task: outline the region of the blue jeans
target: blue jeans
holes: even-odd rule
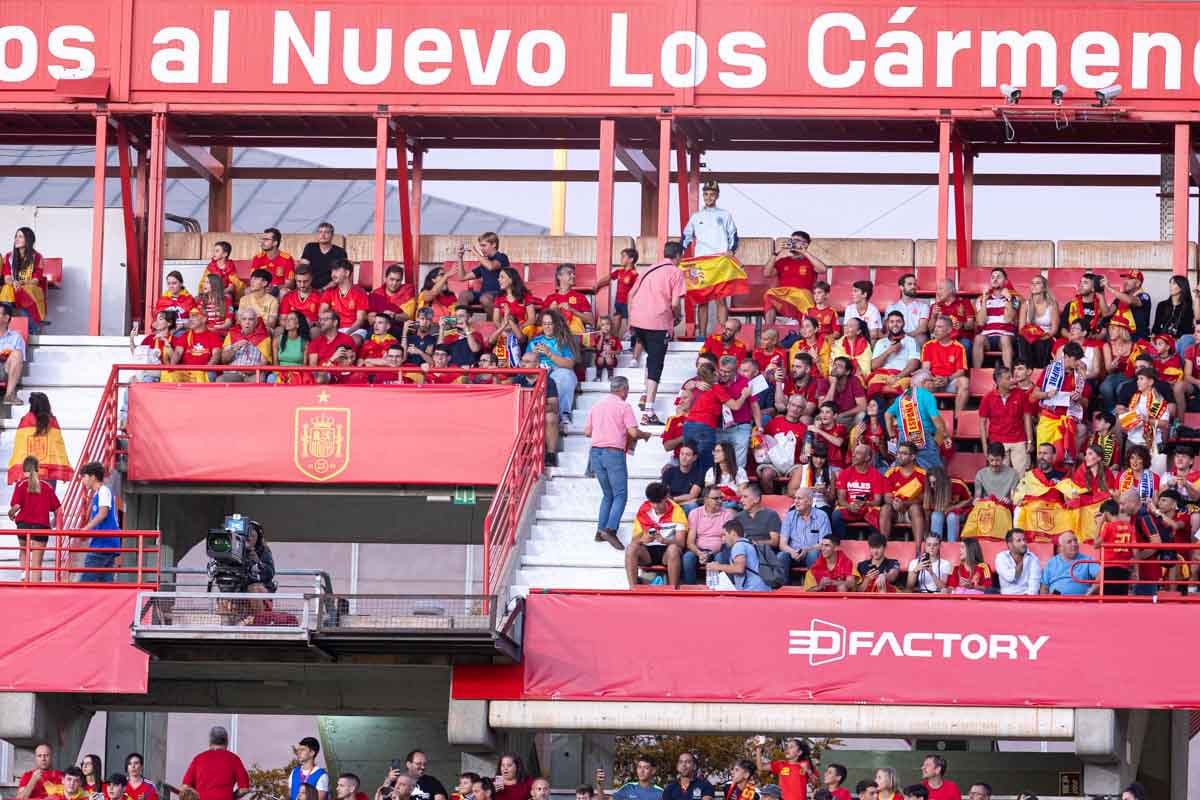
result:
[[[560,416],[570,413],[573,406],[575,389],[578,381],[573,369],[556,367],[549,370],[548,376],[555,384],[557,389],[559,410]]]
[[[716,431],[716,443],[722,443],[727,442],[733,446],[738,467],[742,469],[746,468],[750,437],[752,427],[750,423],[742,423],[729,428],[725,428]]]
[[[696,554],[690,551],[686,551],[682,554],[681,565],[682,570],[681,582],[684,584],[695,584],[699,583],[699,559]]]
[[[713,465],[713,449],[717,441],[717,433],[716,429],[703,423],[689,421],[685,421],[683,425],[683,433],[684,441],[696,445],[698,458],[702,474],[707,477]]]
[[[90,552],[86,554],[83,566],[87,568],[110,568],[115,565],[117,553],[100,553]],[[115,582],[115,573],[109,572],[100,573],[90,572],[83,572],[80,578],[80,582]]]
[[[927,440],[926,446],[917,451],[916,458],[917,465],[923,469],[930,469],[944,466],[938,447],[931,434]]]
[[[1110,411],[1115,407],[1118,394],[1121,387],[1128,379],[1123,373],[1114,373],[1107,376],[1100,385],[1100,392],[1103,402],[1105,408]]]
[[[960,520],[958,513],[950,512],[932,511],[930,515],[930,532],[937,535],[944,541],[956,542],[959,538]]]
[[[593,448],[589,452],[589,467],[596,477],[601,487],[603,495],[599,508],[598,521],[598,530],[615,532],[618,530],[626,504],[628,493],[628,477],[626,459],[624,451],[613,448]]]

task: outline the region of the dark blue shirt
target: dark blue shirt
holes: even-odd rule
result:
[[[472,272],[473,276],[481,281],[480,292],[498,295],[501,293],[498,277],[500,270],[490,270],[481,265],[475,268]],[[502,269],[510,266],[508,257],[504,253],[498,252],[490,260],[499,261]]]
[[[702,491],[704,484],[704,475],[698,459],[692,465],[691,469],[685,473],[677,466],[671,466],[663,474],[662,481],[667,487],[672,498],[690,493],[694,485],[699,486]]]
[[[432,349],[437,343],[437,336],[432,333],[423,336],[413,331],[408,338],[408,344],[417,348],[427,353],[432,353]],[[426,362],[419,356],[414,354],[410,354],[406,356],[404,363],[410,365],[420,365]]]
[[[1135,338],[1142,339],[1148,338],[1150,334],[1150,325],[1151,299],[1148,293],[1144,292],[1137,292],[1136,295],[1141,303],[1141,306],[1131,306],[1131,310],[1135,323],[1136,329],[1134,333]]]
[[[678,780],[670,782],[663,790],[662,800],[700,800],[705,797],[715,797],[715,789],[710,783],[701,778],[693,778],[685,792]]]

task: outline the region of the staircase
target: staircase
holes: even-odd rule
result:
[[[47,395],[64,437],[67,453],[76,465],[113,364],[131,362],[127,339],[123,337],[100,337],[57,335],[35,335],[30,338],[24,374],[18,394],[27,403],[30,392],[40,391]],[[28,412],[28,406],[1,406],[0,465],[6,470],[13,450],[16,427],[21,417]],[[7,511],[12,489],[5,480],[0,482],[0,510]],[[16,551],[0,549],[0,560],[16,562]],[[15,529],[15,525],[5,514],[0,514],[0,529]],[[0,535],[0,546],[15,546],[18,540],[10,535]],[[0,579],[14,579],[16,572],[0,572]],[[60,482],[58,492],[60,499],[64,497],[65,485]]]
[[[627,589],[624,571],[624,553],[594,539],[601,493],[596,479],[585,476],[590,441],[582,434],[589,409],[609,392],[607,378],[602,382],[584,381],[570,425],[563,431],[563,445],[558,467],[548,468],[532,527],[522,542],[519,566],[512,583],[512,593],[525,596],[531,588]],[[628,457],[629,493],[619,537],[628,544],[634,513],[644,500],[645,485],[657,479],[668,457],[658,436],[639,444],[634,454]],[[674,400],[683,382],[695,374],[694,364],[699,342],[672,342],[668,352],[654,410],[664,422],[673,412]],[[637,401],[644,390],[644,368],[625,366],[616,371],[630,380],[628,401],[640,419]],[[662,428],[644,428],[659,435]],[[621,363],[630,363],[628,354]],[[588,377],[595,375],[589,367]]]

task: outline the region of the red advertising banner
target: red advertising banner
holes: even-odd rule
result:
[[[5,609],[5,636],[0,639],[0,692],[92,692],[145,694],[148,684],[148,655],[132,646],[130,631],[138,590],[114,588],[0,587],[0,608]]]
[[[129,480],[147,482],[198,483],[497,485],[517,437],[522,412],[519,386],[357,386],[136,383],[129,391]]]
[[[1189,664],[1200,658],[1200,645],[1181,634],[1197,612],[1194,603],[1094,602],[1072,599],[819,597],[798,595],[687,592],[655,593],[531,593],[527,599],[521,666],[456,668],[451,696],[459,699],[760,702],[1138,708],[1200,707],[1200,681],[1177,669],[1147,680],[1146,664]],[[631,650],[632,636],[656,643]]]
[[[396,3],[293,1],[287,3],[139,0],[114,7],[74,0],[0,0],[6,24],[0,31],[0,87],[4,92],[52,88],[58,77],[87,77],[99,70],[112,71],[114,100],[284,102],[286,97],[378,103],[470,102],[491,107],[518,96],[535,105],[596,104],[749,105],[817,98],[835,105],[882,101],[962,101],[998,106],[1003,82],[1025,88],[1025,97],[1047,103],[1055,85],[1067,87],[1067,101],[1093,102],[1093,92],[1120,83],[1123,103],[1180,108],[1200,97],[1200,59],[1194,2],[1038,3],[940,0],[914,5],[858,0],[793,4],[759,1],[732,5],[718,0],[652,0],[631,4],[592,0],[442,3],[432,0]]]

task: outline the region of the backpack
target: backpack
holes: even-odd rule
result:
[[[789,577],[786,570],[778,564],[776,553],[772,549],[769,543],[763,542],[753,542],[752,545],[758,558],[759,568],[757,572],[750,570],[756,574],[773,590],[779,588],[787,583]]]

